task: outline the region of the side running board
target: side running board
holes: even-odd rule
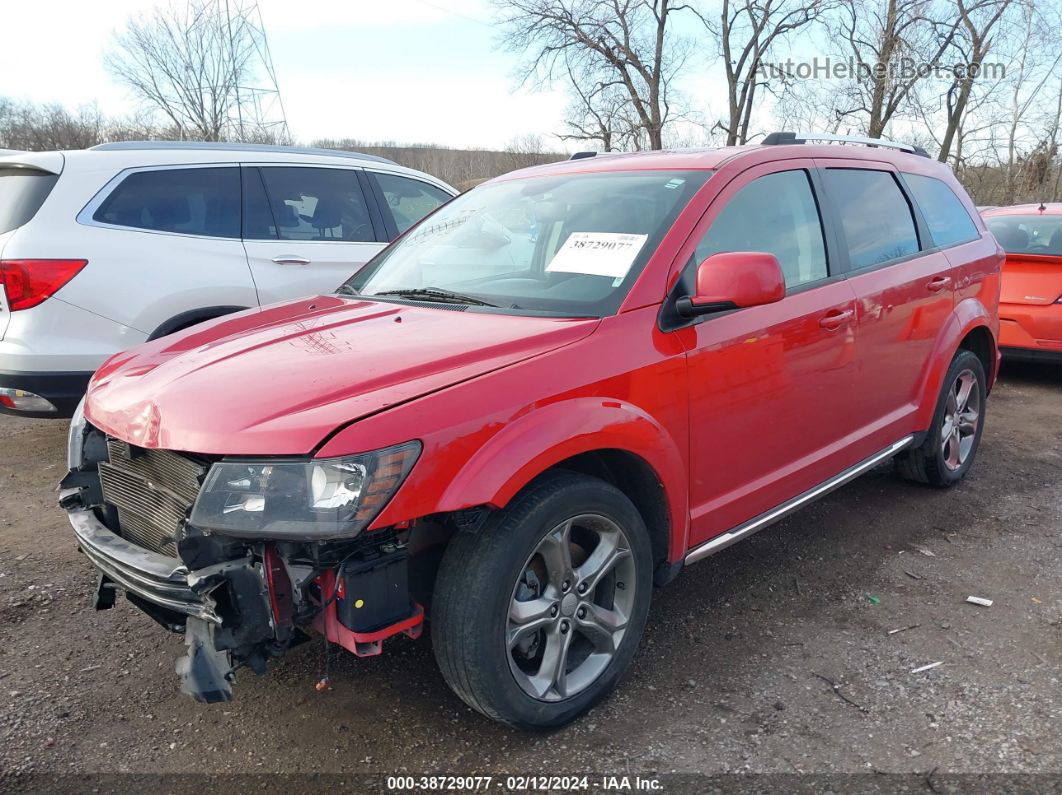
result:
[[[849,468],[830,479],[733,529],[716,536],[687,552],[684,562],[688,565],[704,558],[780,520],[792,512],[829,493],[862,474],[909,446],[915,438],[911,435]]]

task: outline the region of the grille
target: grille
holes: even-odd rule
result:
[[[206,470],[205,465],[173,452],[135,448],[120,440],[107,438],[109,461],[99,463],[99,470],[103,499],[117,509],[120,534],[131,542],[158,553],[175,556],[177,534],[199,492],[201,480]]]

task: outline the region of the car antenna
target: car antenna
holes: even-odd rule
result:
[[[1039,203],[1038,211],[1042,213],[1042,212],[1046,211],[1046,206],[1045,204],[1042,200],[1040,204]]]

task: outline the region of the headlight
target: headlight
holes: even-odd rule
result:
[[[362,531],[378,514],[406,477],[421,452],[421,443],[415,441],[373,452],[349,457],[293,462],[260,460],[220,461],[211,467],[188,521],[199,528],[239,537],[285,540],[325,540],[352,536]]]

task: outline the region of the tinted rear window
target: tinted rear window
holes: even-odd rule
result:
[[[1009,216],[985,217],[986,225],[1006,252],[1050,256],[1062,256],[1062,216],[1045,215]]]
[[[979,235],[974,223],[958,198],[947,184],[935,178],[911,174],[903,174],[915,202],[918,206],[928,226],[934,245],[942,247],[950,246],[976,239]]]
[[[96,222],[157,231],[213,237],[240,238],[240,169],[236,167],[215,167],[186,169],[157,169],[132,173],[105,199],[93,216]]]
[[[851,267],[857,269],[877,265],[915,253],[920,249],[916,229],[910,207],[894,178],[889,172],[857,169],[827,169],[823,177],[826,188],[840,216],[848,250]]]
[[[56,183],[58,176],[34,169],[0,167],[0,234],[6,233],[23,225],[32,219],[43,203]]]

